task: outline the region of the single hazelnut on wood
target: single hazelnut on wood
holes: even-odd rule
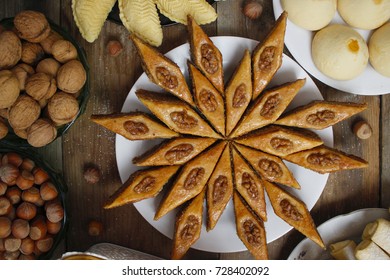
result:
[[[52,30],[51,31],[48,37],[42,41],[41,40],[40,44],[45,52],[45,53],[50,54],[52,54],[52,46],[57,40],[61,40],[62,38],[63,37],[56,32]]]
[[[29,202],[23,202],[17,207],[16,212],[16,216],[19,218],[24,219],[29,221],[35,217],[37,212],[37,207],[33,204]]]
[[[50,143],[56,139],[57,135],[57,130],[56,128],[51,121],[43,118],[41,118],[37,120],[28,128],[27,133],[27,140],[30,145],[34,147],[42,147]],[[34,177],[36,178],[35,174]]]
[[[15,166],[7,163],[0,166],[0,179],[9,186],[11,186],[15,184],[16,182],[16,180],[20,173],[19,169]]]
[[[62,63],[65,63],[71,60],[72,60],[76,59],[78,55],[77,52],[76,48],[74,46],[70,41],[66,40],[57,40],[52,46],[52,54],[54,58],[58,61]]]
[[[86,81],[86,72],[83,66],[80,61],[76,60],[71,60],[60,67],[57,74],[57,80],[58,88],[68,93],[76,93],[81,90],[84,85]]]
[[[27,237],[29,235],[30,231],[30,226],[28,221],[21,219],[15,219],[12,223],[11,229],[12,235],[16,238],[23,239]]]
[[[0,118],[0,140],[6,137],[9,131],[6,121],[1,116]]]
[[[12,223],[10,219],[6,217],[0,217],[0,238],[4,238],[8,237],[11,233],[11,227]]]
[[[28,41],[31,42],[37,43],[42,41],[48,37],[51,29],[49,24],[44,14],[34,11],[29,10],[25,10],[17,14],[14,19],[14,25],[17,31],[19,37]]]
[[[43,73],[45,73],[53,77],[56,77],[59,67],[60,69],[61,64],[56,60],[52,58],[48,58],[41,60],[38,64],[36,68],[36,72]]]
[[[263,8],[262,3],[259,2],[259,0],[245,0],[243,4],[243,6],[242,11],[245,16],[252,20],[256,19],[260,17],[263,11]]]
[[[45,73],[36,73],[31,76],[27,79],[26,86],[26,90],[27,94],[34,98],[36,100],[47,99],[51,97],[56,91],[57,89],[56,80],[52,77],[49,75]]]
[[[361,139],[367,139],[371,137],[372,133],[372,129],[370,125],[365,121],[362,120],[357,122],[353,125],[353,131],[356,136]]]
[[[94,220],[93,220],[89,222],[88,227],[88,234],[91,236],[100,236],[103,230],[103,224],[101,222]]]
[[[22,190],[26,190],[31,188],[34,184],[34,177],[31,172],[26,170],[22,170],[22,171],[16,180],[16,185]]]
[[[17,78],[19,82],[19,86],[20,90],[25,90],[25,86],[27,78],[36,72],[35,71],[30,65],[23,63],[19,63],[21,64],[18,64],[11,70],[15,75]]]
[[[8,69],[12,67],[17,64],[21,57],[22,51],[22,44],[20,40],[17,36],[16,34],[11,31],[5,31],[1,33],[0,34],[0,70],[4,69]]]
[[[115,40],[112,40],[108,42],[107,47],[107,51],[110,56],[115,57],[119,55],[119,54],[123,52],[123,47],[121,43],[119,41]]]
[[[22,51],[21,60],[25,63],[32,65],[34,65],[44,57],[44,52],[42,48],[39,44],[28,42],[23,42],[22,45]]]
[[[73,95],[62,92],[57,92],[49,101],[47,107],[47,111],[50,118],[56,125],[60,125],[68,123],[75,119],[79,111],[79,105],[77,99]]]
[[[11,71],[7,70],[3,70],[1,71],[0,72],[0,109],[7,108],[8,108],[15,102],[18,97],[20,92],[19,83],[18,79],[17,78]]]
[[[7,215],[11,210],[13,208],[11,203],[8,198],[4,197],[0,197],[0,216]]]
[[[25,129],[29,127],[40,117],[41,109],[38,102],[31,97],[23,94],[19,96],[15,103],[12,105],[9,111],[9,117],[8,121],[12,128],[16,129],[21,130]]]
[[[90,184],[94,184],[98,182],[99,182],[101,175],[100,170],[95,166],[87,166],[84,168],[84,172],[83,176],[87,183]]]

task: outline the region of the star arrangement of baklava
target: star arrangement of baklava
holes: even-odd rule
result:
[[[108,209],[154,197],[166,186],[167,190],[155,214],[156,221],[177,207],[182,207],[176,218],[172,255],[173,260],[182,258],[188,250],[199,238],[203,222],[204,200],[207,206],[206,227],[208,231],[214,228],[229,201],[233,198],[237,235],[256,259],[268,259],[265,225],[267,219],[265,193],[267,194],[276,215],[321,246],[325,247],[306,205],[279,185],[300,189],[299,184],[282,160],[286,160],[317,172],[324,173],[367,167],[367,162],[359,158],[325,146],[322,140],[311,130],[326,128],[364,110],[367,104],[315,101],[286,113],[286,108],[304,85],[305,79],[300,79],[271,88],[266,88],[281,65],[287,14],[283,12],[264,41],[258,44],[252,53],[247,50],[226,86],[223,79],[222,55],[201,27],[190,16],[187,23],[189,36],[191,59],[188,63],[191,85],[187,85],[185,78],[178,66],[155,49],[134,35],[130,36],[141,58],[144,70],[151,81],[164,89],[165,93],[137,89],[136,96],[152,113],[135,112],[90,116],[94,122],[131,140],[167,139],[155,147],[132,160],[135,165],[149,168],[137,171],[111,196],[104,207]]]

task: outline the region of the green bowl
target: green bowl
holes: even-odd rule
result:
[[[46,162],[37,154],[30,149],[26,148],[17,148],[16,147],[5,144],[0,147],[0,154],[5,154],[9,152],[13,152],[17,153],[24,158],[28,158],[34,161],[36,166],[41,168],[48,173],[51,181],[55,186],[58,192],[58,196],[62,204],[64,211],[64,217],[62,221],[62,226],[60,231],[54,236],[54,240],[52,248],[48,252],[41,255],[37,258],[42,260],[51,258],[56,248],[65,236],[67,231],[68,224],[66,196],[68,190],[66,185],[63,180],[61,175],[56,171]]]
[[[71,42],[75,47],[78,53],[78,59],[82,64],[86,72],[86,82],[79,95],[77,98],[79,105],[79,110],[75,119],[69,123],[65,124],[61,126],[57,127],[57,138],[60,137],[70,128],[80,115],[84,113],[89,97],[89,84],[90,78],[89,71],[89,67],[86,55],[84,50],[78,42],[71,36],[64,29],[48,19],[52,30],[58,33],[65,39]],[[9,127],[9,133],[4,139],[0,140],[0,143],[5,143],[19,147],[31,147],[26,140],[19,137],[14,133],[11,127]],[[0,21],[0,25],[9,30],[14,27],[13,22],[13,18],[5,18]]]

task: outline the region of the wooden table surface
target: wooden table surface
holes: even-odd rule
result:
[[[67,197],[68,201],[69,228],[62,251],[84,251],[94,244],[108,242],[139,250],[163,258],[170,258],[172,241],[150,226],[131,204],[109,211],[102,208],[105,201],[121,184],[115,159],[115,135],[90,121],[91,114],[106,114],[120,111],[127,94],[142,71],[139,58],[125,28],[110,21],[106,22],[98,39],[92,44],[85,41],[81,36],[72,18],[71,0],[52,1],[4,0],[0,2],[0,18],[13,16],[18,12],[25,9],[34,9],[45,13],[49,18],[63,27],[80,42],[86,52],[90,67],[90,98],[85,112],[64,136],[48,146],[37,151],[62,173],[69,190]],[[314,220],[317,225],[337,215],[348,213],[359,208],[390,207],[390,144],[390,95],[376,96],[362,96],[351,94],[334,89],[314,79],[325,100],[336,101],[367,102],[369,108],[362,113],[333,127],[335,148],[360,156],[369,162],[369,167],[362,170],[345,171],[330,175],[326,186],[320,198],[311,211]],[[244,17],[241,11],[242,0],[228,0],[214,4],[218,14],[218,20],[203,27],[209,36],[224,35],[245,37],[261,41],[269,31],[275,22],[271,0],[263,0],[264,11],[260,18],[253,21]],[[304,237],[294,229],[284,236],[268,244],[270,259],[286,259],[292,250]],[[186,42],[187,35],[185,26],[177,24],[163,28],[164,38],[160,51],[166,52]],[[190,249],[186,256],[187,259],[252,259],[248,251],[226,254],[212,253]],[[352,132],[352,124],[360,119],[364,119],[372,126],[373,136],[367,140],[360,140]],[[96,164],[100,168],[102,175],[100,182],[93,185],[87,184],[83,178],[83,169],[86,164]],[[123,53],[114,59],[106,54],[106,43],[112,39],[120,40],[124,47]],[[88,223],[91,219],[103,222],[104,228],[103,234],[95,238],[88,235]]]

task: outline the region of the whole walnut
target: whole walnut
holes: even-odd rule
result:
[[[65,40],[57,40],[52,46],[52,54],[54,58],[58,61],[62,63],[65,63],[69,61],[77,58],[77,51],[73,44],[69,41]]]
[[[63,37],[56,32],[52,30],[51,31],[48,37],[42,41],[41,40],[40,44],[45,52],[45,53],[50,54],[52,54],[52,46],[57,40],[61,40],[62,38]]]
[[[8,119],[8,108],[2,108],[4,109],[0,109],[0,117],[5,118],[3,119]]]
[[[16,129],[13,129],[13,130],[15,134],[16,135],[20,138],[25,139],[27,139],[27,129],[20,130]]]
[[[84,85],[86,81],[86,72],[83,66],[80,61],[76,60],[72,60],[61,66],[57,74],[57,80],[58,88],[65,92],[72,93],[77,93]]]
[[[11,31],[3,31],[0,35],[0,70],[4,69],[8,69],[11,68],[16,65],[19,60],[20,60],[22,51],[22,45],[20,40],[17,36],[16,34]]]
[[[0,72],[0,109],[8,108],[9,107],[15,102],[19,95],[20,91],[19,86],[19,82],[17,78],[11,71],[7,70],[3,70],[1,71]]]
[[[1,116],[0,119],[0,140],[6,137],[8,133],[8,127],[6,122]]]
[[[45,73],[35,73],[27,79],[26,86],[26,90],[27,94],[28,94],[36,100],[47,99],[51,97],[56,91],[57,90],[56,83],[55,79],[49,75]]]
[[[20,90],[25,90],[25,86],[27,78],[36,72],[34,70],[30,65],[23,63],[19,63],[21,64],[18,64],[11,70],[15,75],[17,78],[19,82],[19,86]]]
[[[77,99],[72,95],[67,93],[61,92],[57,92],[49,101],[47,107],[47,111],[50,118],[56,125],[60,125],[68,123],[75,119],[79,111],[79,105]]]
[[[29,128],[27,131],[27,141],[31,146],[36,147],[42,147],[50,143],[56,139],[57,135],[57,130],[55,126],[53,125],[51,121],[43,118],[39,118],[41,119],[36,120]]]
[[[51,29],[49,24],[44,14],[36,11],[26,10],[17,14],[14,19],[14,25],[17,31],[19,37],[33,43],[38,43],[42,41],[48,37]]]
[[[41,109],[37,101],[31,97],[23,94],[19,96],[15,103],[12,105],[9,111],[9,116],[8,121],[12,128],[19,130],[25,129],[29,127],[40,117]]]
[[[52,58],[48,58],[41,60],[38,64],[35,71],[38,73],[45,73],[53,77],[56,77],[57,75],[58,69],[60,68],[61,64],[56,60]]]
[[[39,44],[28,42],[23,42],[22,45],[22,51],[21,60],[26,63],[32,65],[34,65],[44,57],[44,52],[42,48]]]

